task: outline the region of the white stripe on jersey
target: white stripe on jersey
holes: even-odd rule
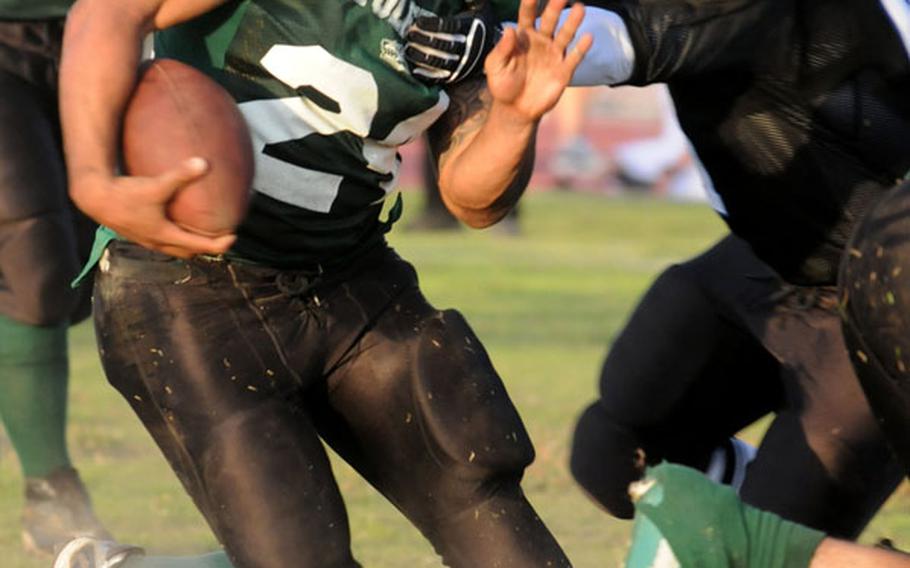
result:
[[[879,0],[891,19],[902,40],[905,47],[908,57],[910,57],[910,0]]]

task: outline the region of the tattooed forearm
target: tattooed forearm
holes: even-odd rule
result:
[[[428,139],[436,164],[441,197],[449,209],[461,220],[473,227],[484,227],[496,222],[514,205],[527,183],[533,163],[533,146],[536,124],[513,119],[507,112],[497,108],[487,88],[485,78],[462,83],[450,92],[450,108],[432,127]]]
[[[484,76],[479,77],[462,83],[447,92],[450,97],[450,105],[448,109],[433,126],[429,133],[429,142],[439,168],[441,169],[452,154],[452,150],[458,148],[477,132],[486,121],[492,103],[492,99],[486,87],[486,81]]]

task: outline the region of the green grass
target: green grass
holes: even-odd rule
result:
[[[577,413],[594,395],[597,372],[607,347],[641,292],[660,269],[705,247],[723,233],[723,226],[706,207],[636,199],[606,199],[595,195],[547,193],[531,195],[525,202],[522,223],[525,235],[516,239],[491,231],[432,235],[393,231],[392,240],[401,253],[418,267],[426,295],[439,307],[460,308],[484,342],[522,414],[537,447],[538,459],[527,473],[524,485],[530,498],[579,568],[618,566],[627,544],[629,524],[612,520],[595,508],[573,485],[566,468],[569,436]],[[92,491],[100,515],[120,539],[140,544],[157,553],[177,554],[207,551],[216,543],[148,437],[116,393],[106,384],[99,370],[90,327],[83,324],[72,334],[71,445],[78,465]],[[427,544],[382,498],[364,484],[342,463],[335,468],[349,507],[356,555],[369,568],[433,567],[440,566]],[[21,480],[9,442],[0,436],[0,566],[7,568],[38,568],[48,562],[25,557],[19,548],[18,526]],[[865,541],[885,534],[905,545],[910,544],[910,492],[904,485],[866,532]],[[760,431],[758,427],[746,434],[754,440]],[[408,195],[410,214],[417,200]]]

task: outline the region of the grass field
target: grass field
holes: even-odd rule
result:
[[[529,195],[523,210],[524,235],[515,239],[492,231],[432,235],[393,231],[392,243],[418,267],[426,295],[438,306],[462,309],[485,344],[523,416],[536,445],[538,458],[526,474],[525,489],[578,568],[613,567],[621,563],[630,525],[610,519],[587,501],[574,486],[566,467],[569,435],[577,413],[595,394],[595,378],[606,349],[640,293],[662,267],[706,247],[724,231],[722,225],[705,206],[634,199],[608,199],[595,195],[549,193]],[[120,539],[142,545],[156,553],[176,554],[206,551],[215,546],[214,540],[138,422],[100,374],[90,327],[82,325],[71,335],[72,365],[70,440],[76,461],[93,493],[98,512]],[[349,508],[356,555],[368,568],[434,567],[440,564],[415,530],[341,462],[336,469]],[[0,568],[35,568],[49,565],[47,560],[28,558],[20,551],[18,522],[21,480],[8,440],[0,439]],[[905,484],[875,520],[863,539],[869,541],[886,534],[905,547],[910,544],[910,492]],[[409,214],[417,208],[409,194]],[[758,429],[746,433],[755,441]]]

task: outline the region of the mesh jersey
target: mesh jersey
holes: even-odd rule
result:
[[[837,0],[648,0],[628,1],[594,0],[596,4],[619,13],[627,25],[637,58],[630,84],[668,82],[682,126],[692,142],[726,208],[726,220],[734,232],[749,242],[757,254],[790,281],[801,283],[829,283],[835,280],[838,262],[854,224],[877,198],[910,169],[910,68],[906,47],[881,3],[873,1]]]
[[[399,158],[396,148],[422,132],[446,109],[449,100],[440,89],[424,85],[411,76],[402,56],[403,37],[414,18],[424,14],[451,15],[464,9],[463,0],[250,0],[230,2],[197,20],[158,33],[155,44],[156,56],[177,58],[210,74],[234,96],[250,127],[257,156],[250,212],[240,228],[232,254],[259,262],[286,267],[339,262],[382,238],[383,226],[378,217],[386,194],[394,187]],[[500,10],[518,9],[507,5],[512,0],[500,0]]]
[[[70,7],[76,0],[0,0],[0,18],[9,19],[35,19],[56,18],[65,16]]]

